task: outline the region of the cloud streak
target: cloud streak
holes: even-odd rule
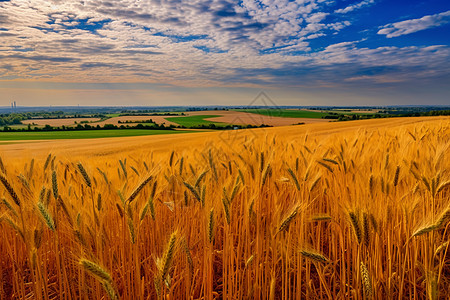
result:
[[[377,33],[381,35],[386,35],[387,38],[391,38],[409,34],[428,29],[444,25],[450,22],[450,10],[439,14],[429,15],[425,16],[421,18],[402,21],[385,25]]]
[[[364,0],[360,2],[352,5],[350,5],[342,9],[339,9],[334,12],[338,13],[343,14],[351,12],[364,7],[367,7],[375,3],[375,0]]]

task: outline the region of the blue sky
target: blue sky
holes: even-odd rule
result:
[[[425,1],[349,0],[344,1],[324,0],[265,0],[256,1],[200,0],[184,1],[136,0],[110,1],[94,0],[74,1],[12,0],[0,2],[0,105],[8,105],[12,100],[22,105],[247,105],[261,91],[265,91],[278,105],[375,105],[450,104],[450,1],[436,0]]]

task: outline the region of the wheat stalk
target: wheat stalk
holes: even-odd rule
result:
[[[7,171],[4,165],[2,158],[0,156],[0,169],[2,173],[6,175],[7,173]]]
[[[437,230],[438,229],[444,227],[450,220],[450,208],[448,208],[442,213],[440,217],[437,221],[435,225]]]
[[[38,202],[37,207],[46,225],[53,231],[55,230],[55,225],[53,219],[48,211],[42,202]]]
[[[246,268],[247,268],[251,265],[253,261],[255,256],[253,254],[246,260],[245,267]]]
[[[272,171],[270,164],[271,163],[269,163],[264,171],[262,179],[262,181],[261,185],[264,186],[265,183],[268,176],[270,177],[270,175]]]
[[[239,191],[240,185],[240,184],[237,180],[236,183],[233,189],[229,199],[229,201],[231,204]],[[238,177],[237,177],[238,179],[240,178]]]
[[[441,252],[446,249],[447,249],[448,245],[449,245],[449,241],[447,241],[443,243],[438,247],[437,247],[434,253],[434,256],[436,256]]]
[[[102,208],[102,198],[101,193],[98,193],[97,200],[97,210],[100,212]]]
[[[42,243],[43,230],[41,229],[35,229],[33,233],[33,240],[35,248],[38,249],[41,247]]]
[[[192,258],[187,242],[185,237],[183,237],[183,238],[181,241],[182,246],[186,256],[186,259],[188,263],[190,277],[192,278],[194,274],[194,267]]]
[[[119,163],[121,168],[122,168],[123,173],[125,177],[126,179],[127,177],[127,172],[125,163],[121,160],[119,158]]]
[[[309,190],[311,193],[320,181],[321,180],[321,176],[318,176],[314,182],[312,184]]]
[[[18,217],[17,211],[14,208],[6,199],[2,199],[2,202],[12,214],[16,217]]]
[[[362,234],[362,233],[358,218],[355,212],[349,212],[349,214],[350,220],[357,238],[359,244],[360,242],[361,244]]]
[[[369,246],[370,238],[369,225],[369,221],[367,213],[363,213],[363,220],[362,220],[364,239],[364,244],[367,246]]]
[[[300,191],[300,186],[298,180],[293,171],[291,168],[288,168],[288,172],[293,180],[298,191],[299,189]]]
[[[4,175],[0,173],[0,180],[3,185],[15,203],[16,205],[20,207],[21,206],[21,202],[17,194],[8,181]]]
[[[75,229],[74,232],[73,232],[75,236],[78,240],[83,246],[86,246],[86,242],[81,232],[77,229]]]
[[[130,166],[130,167],[134,173],[138,176],[140,176],[140,174],[137,169],[133,166]]]
[[[22,184],[25,188],[27,193],[30,194],[31,194],[31,188],[29,183],[25,176],[22,174],[21,173],[18,177]]]
[[[374,178],[373,174],[371,174],[369,180],[369,191],[372,198],[374,194]]]
[[[122,207],[117,203],[116,202],[116,207],[119,214],[122,219],[124,215]]]
[[[197,201],[202,202],[201,198],[198,192],[193,186],[186,182],[183,182],[183,183],[194,196],[197,200]]]
[[[373,298],[372,289],[372,285],[370,276],[367,268],[363,262],[361,262],[360,265],[360,271],[363,284],[364,298],[365,299],[371,299]]]
[[[400,166],[397,166],[394,177],[393,184],[395,188],[398,184],[400,170]]]
[[[278,228],[276,235],[280,232],[286,230],[289,226],[290,224],[297,215],[298,213],[299,206],[296,206],[289,215],[286,216],[281,223]]]
[[[432,225],[426,225],[421,227],[415,231],[412,235],[414,237],[422,235],[430,232],[435,230],[436,229],[436,225],[434,224],[430,224]]]
[[[299,252],[302,254],[302,255],[314,261],[316,261],[322,263],[327,263],[330,261],[325,256],[317,252],[309,250],[304,250],[304,249]]]
[[[4,216],[0,216],[0,224],[2,220],[3,221],[4,221],[22,237],[23,241],[25,241],[25,237],[24,233],[14,221],[8,217]]]
[[[443,183],[437,188],[436,193],[437,194],[441,192],[441,191],[448,187],[450,187],[450,181],[448,181]]]
[[[260,171],[261,173],[264,169],[265,161],[264,153],[262,151],[260,154]]]
[[[128,198],[126,201],[127,203],[131,203],[137,196],[145,186],[153,177],[154,176],[150,175],[142,181],[139,186],[136,187],[136,188]]]
[[[56,203],[58,208],[61,207],[63,211],[67,218],[68,222],[69,222],[71,226],[73,223],[71,216],[65,203],[61,197],[62,196],[58,196],[57,202]]]
[[[161,296],[161,287],[162,281],[159,275],[156,275],[154,278],[154,284],[157,295],[158,300]]]
[[[177,231],[175,231],[171,235],[164,254],[162,262],[162,266],[160,276],[163,281],[165,280],[167,275],[168,275],[175,252],[175,248],[177,237]]]
[[[58,189],[57,174],[55,170],[53,170],[52,173],[52,187],[54,198],[57,199],[58,197]]]
[[[230,223],[230,218],[229,203],[228,203],[226,198],[224,197],[223,196],[222,201],[223,205],[226,219],[227,224],[229,225]]]
[[[339,163],[335,160],[327,158],[322,158],[324,161],[332,163],[336,165],[339,165]]]
[[[272,278],[270,283],[269,296],[269,300],[275,300],[275,291],[276,281],[275,276],[272,275]]]
[[[317,215],[313,215],[311,219],[314,221],[327,221],[332,220],[332,217],[328,214],[315,214]]]
[[[109,184],[109,181],[107,176],[106,173],[99,168],[97,166],[97,169],[100,173],[104,179],[105,183],[108,184]]]
[[[106,281],[107,282],[112,283],[112,279],[110,275],[107,271],[97,264],[89,260],[85,259],[80,259],[79,263],[82,267],[92,275],[98,279],[102,281]]]
[[[197,179],[194,185],[196,187],[198,187],[204,177],[205,177],[209,170],[206,170],[200,174]]]
[[[379,226],[378,227],[378,223],[375,218],[375,217],[371,212],[369,215],[369,219],[371,224],[375,231],[376,232],[378,232]]]
[[[141,222],[145,217],[148,211],[148,201],[144,206],[142,210],[141,211],[140,216],[139,220],[140,219]]]
[[[115,300],[118,299],[116,292],[110,282],[105,281],[105,282],[102,283],[102,286],[105,291],[111,300]]]
[[[130,240],[132,244],[135,244],[136,240],[135,230],[134,227],[133,220],[129,217],[128,219],[127,217],[127,222],[130,235]]]
[[[208,239],[210,243],[213,243],[214,237],[214,210],[212,207],[209,214],[208,225]]]
[[[81,162],[78,162],[77,165],[78,168],[87,186],[90,187],[92,186],[91,180],[84,167]]]
[[[332,167],[327,164],[326,163],[321,161],[317,161],[317,163],[324,167],[329,171],[332,173],[333,173],[333,171]]]
[[[169,166],[172,167],[174,155],[174,153],[176,152],[172,151],[169,159]]]

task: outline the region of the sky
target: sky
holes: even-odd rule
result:
[[[297,0],[243,0],[239,1],[219,0],[123,0],[119,1],[87,0],[0,0],[0,106],[8,106],[13,100],[20,106],[75,105],[116,106],[136,105],[149,106],[174,105],[242,105],[255,104],[255,98],[263,90],[276,105],[334,105],[338,106],[397,105],[450,105],[450,0],[407,1],[371,0]]]

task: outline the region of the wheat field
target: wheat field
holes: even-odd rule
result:
[[[450,284],[449,226],[450,220],[450,118],[407,118],[322,124],[238,131],[234,137],[224,136],[222,132],[163,137],[108,139],[83,143],[79,141],[1,145],[0,152],[0,294],[2,299],[448,299]]]

